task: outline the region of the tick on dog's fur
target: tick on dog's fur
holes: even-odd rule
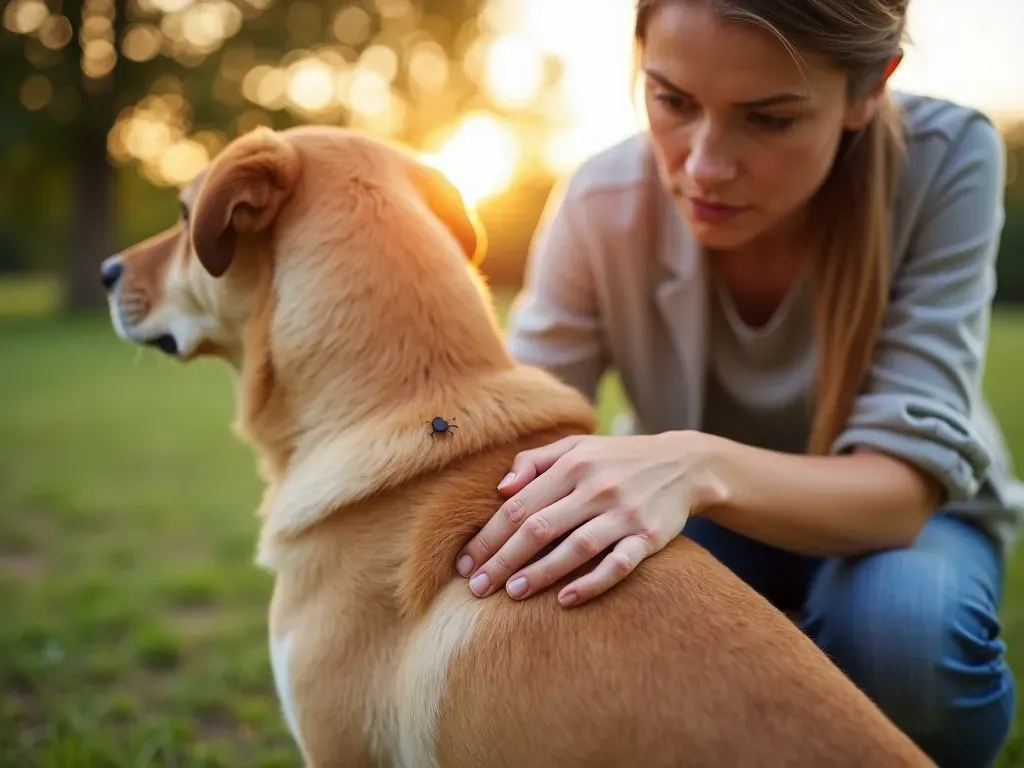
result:
[[[432,429],[432,436],[435,438],[440,435],[445,435],[454,436],[454,430],[459,429],[455,423],[455,418],[447,419],[439,416],[433,418],[429,423]]]

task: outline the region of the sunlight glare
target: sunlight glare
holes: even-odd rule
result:
[[[552,130],[556,137],[550,141],[546,155],[550,171],[566,172],[590,156],[636,132],[643,124],[633,104],[632,64],[635,0],[601,0],[599,12],[592,0],[490,0],[492,19],[501,19],[503,33],[528,39],[533,50],[556,57],[562,67],[562,76],[553,101]],[[585,34],[573,34],[569,30],[578,29],[583,22],[589,26]]]
[[[465,116],[438,152],[422,154],[422,159],[442,171],[460,191],[468,205],[475,206],[488,198],[503,192],[513,182],[519,159],[519,152],[515,137],[505,126],[491,115],[484,113],[475,113]]]
[[[484,65],[485,83],[495,101],[503,106],[512,107],[521,106],[530,102],[537,94],[543,82],[544,74],[544,63],[538,51],[530,45],[527,39],[521,34],[501,36],[488,47]]]

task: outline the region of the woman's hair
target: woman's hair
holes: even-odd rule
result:
[[[818,343],[817,403],[807,450],[812,453],[826,453],[845,423],[868,370],[882,322],[890,284],[891,240],[890,211],[897,184],[898,164],[902,156],[903,136],[898,109],[886,92],[869,124],[857,132],[844,132],[831,172],[812,202],[824,247],[814,270]],[[870,93],[903,43],[907,0],[704,0],[723,19],[754,22],[779,38],[799,63],[801,51],[818,56],[847,75],[851,99]],[[638,0],[635,33],[638,55],[641,50],[650,12],[664,0]]]

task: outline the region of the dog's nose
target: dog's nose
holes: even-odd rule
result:
[[[100,277],[102,284],[107,291],[112,290],[122,275],[123,269],[123,262],[119,256],[115,256],[107,259],[103,262],[100,268]]]

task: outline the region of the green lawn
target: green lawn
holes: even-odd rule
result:
[[[0,710],[0,766],[298,766],[275,701],[265,639],[265,613],[271,580],[252,564],[257,525],[254,514],[259,492],[252,456],[228,431],[233,414],[231,383],[226,368],[211,362],[182,367],[152,351],[138,351],[116,340],[105,317],[70,322],[46,318],[0,317]],[[1009,365],[1024,360],[1024,315],[998,315],[987,387],[1017,456],[1024,457],[1024,404]],[[1024,564],[1018,559],[1010,576],[1009,597],[1003,613],[1013,664],[1024,676]],[[1024,715],[1018,715],[1017,733],[1002,764],[1024,768]],[[605,418],[614,411],[617,396],[613,386],[605,390]]]

